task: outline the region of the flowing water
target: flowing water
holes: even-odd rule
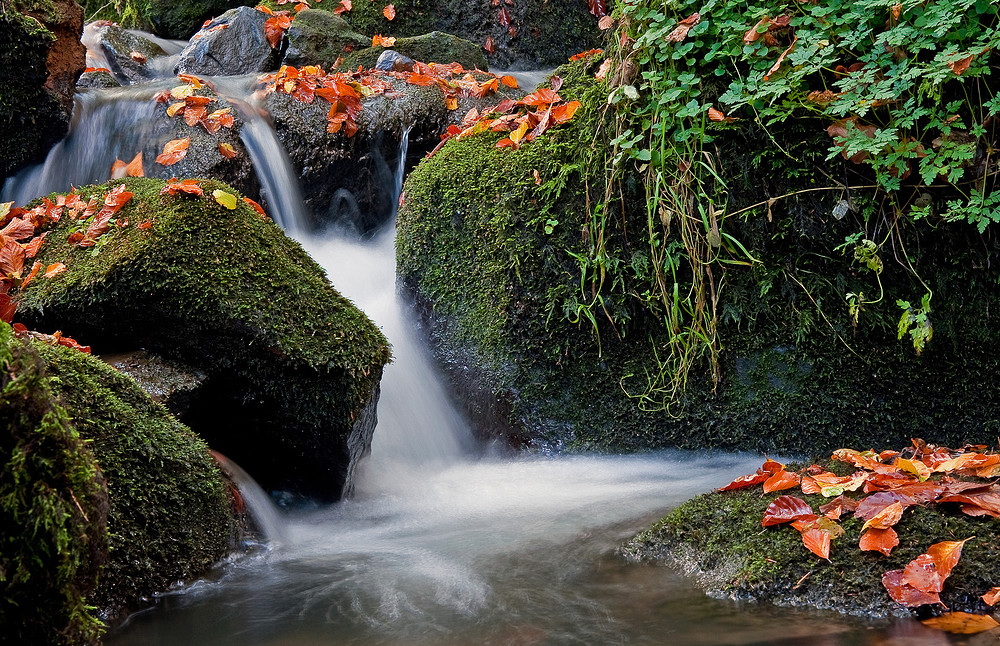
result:
[[[615,546],[670,508],[760,466],[760,456],[669,452],[638,456],[498,456],[479,445],[449,400],[413,324],[414,315],[396,295],[391,229],[367,241],[333,236],[314,238],[307,235],[297,180],[269,123],[248,110],[242,137],[253,159],[273,216],[326,268],[334,285],[374,319],[392,342],[395,361],[385,371],[372,453],[359,470],[355,498],[327,508],[280,513],[258,492],[245,498],[259,513],[270,547],[220,564],[210,576],[159,596],[153,609],[136,614],[106,638],[109,646],[319,645],[370,644],[406,645],[653,644],[705,645],[742,644],[835,645],[948,643],[945,637],[910,621],[876,627],[845,617],[737,604],[709,599],[685,579],[663,567],[627,565],[613,554]],[[21,203],[46,192],[104,179],[114,159],[137,149],[135,137],[142,137],[151,87],[82,93],[73,130],[43,164],[6,183],[2,194]],[[406,155],[405,135],[393,185],[385,189],[399,193]],[[237,81],[219,92],[239,93]]]

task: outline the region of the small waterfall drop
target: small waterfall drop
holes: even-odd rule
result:
[[[275,546],[281,543],[285,537],[282,515],[266,492],[258,485],[256,481],[237,464],[222,454],[213,450],[212,455],[222,469],[231,479],[237,488],[245,506],[246,511],[256,528],[260,533],[260,538],[265,542]]]

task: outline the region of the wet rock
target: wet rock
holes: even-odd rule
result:
[[[299,67],[307,65],[318,65],[328,70],[334,67],[338,60],[348,55],[352,52],[369,48],[371,44],[371,39],[354,31],[348,23],[340,16],[321,9],[309,9],[297,13],[287,33],[288,45],[283,64]]]
[[[9,7],[0,13],[0,63],[5,71],[0,80],[0,141],[4,142],[4,153],[0,158],[0,180],[11,175],[20,167],[43,160],[49,148],[66,134],[71,116],[76,81],[85,68],[85,49],[79,40],[83,24],[83,11],[73,0],[54,0],[50,2],[28,2],[19,4],[20,11]]]
[[[205,21],[219,15],[228,10],[246,4],[237,0],[149,0],[149,17],[154,26],[157,35],[166,38],[187,40],[200,29]]]
[[[64,262],[68,268],[54,280],[36,280],[18,294],[21,320],[34,329],[60,329],[102,353],[143,348],[171,360],[182,362],[207,376],[182,419],[218,450],[245,468],[263,487],[326,500],[337,500],[350,485],[359,457],[366,452],[375,420],[370,411],[389,352],[386,340],[369,319],[332,288],[322,268],[265,216],[261,216],[230,187],[215,180],[198,180],[205,195],[162,195],[163,181],[131,177],[82,191],[102,195],[123,183],[134,195],[115,216],[133,224],[114,228],[103,235],[96,253],[71,246],[65,241],[74,222],[64,217],[52,228],[37,259],[43,263]],[[237,196],[234,210],[215,199],[214,190]],[[152,226],[143,230],[135,225],[144,221]]]
[[[229,76],[276,70],[281,57],[281,50],[272,48],[265,35],[264,25],[269,15],[248,7],[240,7],[228,11],[207,24],[193,36],[188,46],[182,51],[175,69],[175,73],[200,74],[215,76]]]
[[[374,69],[383,71],[404,72],[412,72],[415,60],[402,55],[394,50],[384,50],[379,56],[374,66]]]
[[[234,120],[232,127],[220,127],[216,133],[210,133],[202,124],[188,125],[182,113],[172,117],[166,115],[169,106],[179,101],[172,98],[166,103],[158,103],[155,107],[149,135],[144,138],[143,156],[145,161],[146,176],[167,179],[171,177],[212,177],[230,184],[241,192],[254,198],[259,197],[260,187],[250,156],[239,135],[244,125],[240,109],[249,110],[249,106],[238,106],[216,93],[207,85],[196,91],[196,95],[209,97],[213,100],[206,108],[207,114],[228,109]],[[186,156],[178,162],[171,165],[160,164],[155,161],[168,141],[186,138],[191,138]],[[236,155],[230,158],[223,155],[219,146],[224,144],[231,146]]]
[[[444,32],[437,31],[414,37],[397,38],[391,49],[401,56],[427,63],[459,63],[466,69],[488,70],[488,63],[479,45]],[[355,69],[359,64],[366,68],[373,68],[381,57],[379,48],[371,48],[346,56],[344,65],[345,69]]]
[[[204,373],[180,362],[167,359],[143,350],[133,352],[102,356],[101,359],[120,372],[134,379],[139,386],[156,402],[162,404],[174,415],[180,417],[187,411],[196,392],[207,377]]]
[[[388,92],[363,98],[357,133],[348,138],[343,130],[334,134],[326,132],[328,102],[318,99],[309,104],[297,101],[288,95],[275,92],[265,98],[264,107],[273,117],[277,134],[299,174],[307,211],[314,215],[316,228],[335,223],[366,234],[384,223],[395,211],[398,196],[397,175],[401,165],[400,156],[403,133],[407,133],[408,159],[418,159],[436,146],[449,125],[460,122],[468,110],[495,104],[508,96],[520,96],[506,88],[483,99],[459,98],[456,110],[447,109],[442,91],[437,86],[423,87],[411,85],[386,73],[379,76],[392,86]]]
[[[123,85],[146,82],[158,75],[152,63],[154,59],[165,56],[166,52],[157,44],[150,40],[114,24],[93,23],[85,29],[84,40],[95,50],[99,51],[98,59],[103,61],[114,77]]]
[[[77,87],[83,89],[91,89],[89,88],[103,89],[121,87],[121,85],[110,72],[102,70],[97,71],[87,72],[81,75],[77,83]]]

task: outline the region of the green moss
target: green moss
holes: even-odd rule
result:
[[[106,480],[110,505],[108,521],[109,559],[92,602],[112,618],[136,607],[154,592],[165,590],[175,581],[197,577],[224,556],[234,543],[235,527],[230,514],[231,499],[228,488],[205,443],[153,401],[136,383],[97,359],[74,349],[39,344],[35,347],[47,366],[55,393],[65,402],[77,429],[96,456]]]
[[[1000,527],[998,519],[976,518],[933,507],[909,507],[896,528],[901,544],[888,556],[858,550],[862,521],[851,516],[841,522],[845,535],[833,540],[829,562],[815,556],[803,546],[800,534],[788,525],[763,528],[760,522],[768,505],[778,494],[764,494],[757,489],[707,494],[688,501],[622,548],[630,558],[664,561],[696,576],[709,591],[734,598],[819,608],[866,615],[906,614],[905,610],[891,601],[880,580],[883,572],[902,568],[935,542],[973,538],[964,546],[961,559],[945,585],[941,597],[951,610],[980,611],[986,609],[979,596],[991,588],[1000,575],[1000,550],[992,538]],[[800,496],[816,509],[829,500],[816,496]]]
[[[446,63],[457,62],[467,69],[475,69],[488,70],[488,64],[480,46],[476,44],[449,34],[437,31],[414,37],[398,37],[391,49],[412,59],[427,63]],[[369,47],[345,56],[343,69],[355,69],[359,64],[366,68],[373,68],[384,49],[375,47]]]
[[[0,538],[0,617],[5,641],[28,644],[89,644],[97,641],[103,626],[95,617],[87,599],[96,587],[98,570],[107,557],[107,496],[93,455],[73,426],[66,410],[56,397],[36,348],[13,338],[10,326],[0,321],[0,415],[4,420],[0,434],[0,524],[4,529]]]
[[[115,226],[90,250],[68,245],[69,232],[85,226],[64,217],[50,232],[38,260],[45,265],[64,261],[67,271],[51,279],[36,279],[18,295],[23,320],[38,329],[61,329],[100,352],[134,349],[139,346],[200,368],[210,375],[206,397],[191,420],[217,447],[260,478],[295,478],[304,475],[268,464],[273,455],[250,450],[255,441],[268,442],[277,454],[301,452],[301,460],[313,460],[318,470],[310,487],[329,488],[336,479],[328,472],[341,462],[316,447],[329,451],[351,432],[352,425],[371,399],[389,355],[388,343],[372,323],[329,285],[323,271],[298,244],[240,200],[235,210],[226,209],[210,197],[213,190],[236,192],[222,183],[204,179],[205,197],[161,196],[163,181],[135,178],[80,190],[101,199],[110,188],[124,183],[134,195],[116,217],[129,226]],[[144,220],[153,222],[149,231],[135,226]],[[229,410],[221,402],[232,402]]]

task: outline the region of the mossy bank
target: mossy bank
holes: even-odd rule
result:
[[[911,611],[892,601],[881,582],[883,572],[903,568],[933,543],[973,538],[963,546],[962,557],[944,586],[941,598],[951,611],[982,612],[988,609],[980,597],[1000,580],[1000,549],[993,538],[1000,529],[1000,521],[987,517],[974,518],[953,510],[918,507],[908,509],[896,528],[900,543],[888,557],[876,552],[861,552],[858,547],[863,521],[853,517],[840,522],[846,533],[833,540],[828,562],[805,549],[799,532],[787,525],[762,528],[763,513],[778,493],[764,494],[758,489],[704,494],[684,504],[622,547],[620,552],[631,561],[653,561],[669,565],[694,578],[712,597],[830,610],[873,617],[909,616]],[[829,501],[820,495],[800,496],[815,508]],[[932,607],[922,607],[920,613],[930,612]]]
[[[81,189],[82,195],[102,197],[122,183],[133,196],[116,215],[116,224],[89,249],[68,243],[70,232],[88,225],[65,217],[53,226],[38,256],[43,265],[64,261],[68,270],[52,278],[35,280],[17,295],[21,319],[34,329],[63,330],[99,353],[145,349],[192,366],[207,376],[184,419],[216,448],[239,463],[265,486],[333,500],[340,496],[356,463],[369,447],[382,367],[389,359],[388,343],[374,325],[331,287],[321,268],[273,223],[241,200],[232,188],[212,180],[200,180],[203,196],[161,194],[164,181],[136,178]],[[217,190],[234,198],[232,210],[212,197]]]
[[[602,59],[592,57],[559,69],[561,97],[584,103],[570,122],[515,150],[494,148],[499,135],[483,135],[451,142],[419,165],[407,181],[398,226],[398,272],[429,316],[439,354],[467,390],[479,394],[475,405],[544,448],[636,450],[667,446],[775,451],[822,451],[850,445],[898,445],[929,430],[946,445],[991,441],[1000,423],[996,400],[998,365],[991,304],[999,297],[997,240],[965,223],[918,222],[902,226],[895,258],[885,252],[883,272],[875,274],[843,243],[881,199],[869,190],[851,190],[852,211],[841,220],[833,215],[841,193],[809,190],[824,173],[844,174],[844,160],[826,161],[829,135],[807,118],[767,131],[755,124],[717,124],[713,155],[725,180],[728,217],[722,230],[744,247],[734,263],[713,265],[712,308],[719,346],[717,384],[707,354],[696,354],[681,397],[675,397],[672,337],[686,332],[669,321],[696,299],[676,219],[646,209],[642,178],[628,169],[608,186],[607,168],[616,162],[614,108],[607,105],[613,84],[593,79]],[[907,338],[897,339],[899,308],[879,291],[919,301],[924,281],[935,293],[934,338],[918,356]],[[843,296],[848,293],[867,295],[860,313],[850,311]],[[674,286],[679,298],[665,305],[660,295]],[[919,268],[919,278],[910,271],[906,260]],[[457,178],[476,178],[471,186]]]

